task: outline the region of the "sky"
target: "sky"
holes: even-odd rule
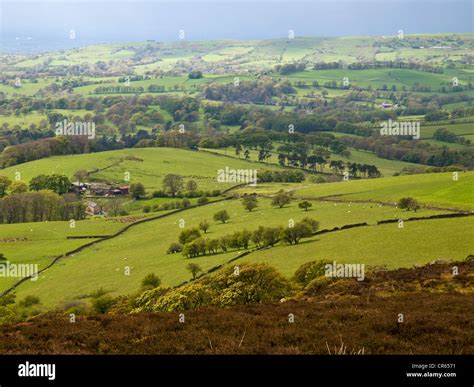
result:
[[[310,0],[306,1],[258,0],[228,0],[212,1],[192,0],[156,1],[106,0],[97,1],[87,0],[0,0],[0,47],[4,50],[44,50],[75,47],[88,44],[153,40],[165,42],[179,40],[179,30],[183,30],[186,40],[237,39],[267,39],[287,37],[290,29],[294,31],[295,36],[342,36],[395,35],[400,28],[404,33],[473,32],[473,0]],[[75,39],[69,39],[72,29]]]

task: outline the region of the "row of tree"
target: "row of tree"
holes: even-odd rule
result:
[[[288,244],[298,244],[301,239],[310,237],[319,229],[319,223],[313,219],[305,217],[302,221],[294,223],[291,227],[269,227],[259,226],[256,230],[252,231],[247,230],[237,231],[229,235],[226,235],[216,239],[207,239],[202,237],[199,229],[195,228],[182,231],[179,236],[179,242],[173,243],[167,250],[168,254],[182,252],[182,254],[188,258],[193,258],[202,255],[208,255],[216,254],[220,252],[226,252],[230,249],[248,249],[253,242],[256,248],[272,247],[281,241]],[[208,223],[204,221],[200,225],[200,229],[206,233],[208,228]]]
[[[20,180],[13,181],[5,176],[0,176],[0,199],[8,194],[16,194],[25,192],[29,190],[32,191],[49,190],[59,194],[69,193],[71,189],[71,183],[67,176],[58,174],[46,175],[42,174],[32,178],[30,181],[29,185]]]
[[[267,80],[251,81],[243,81],[232,84],[211,84],[205,87],[203,91],[203,97],[210,100],[220,101],[224,101],[228,102],[232,101],[244,103],[270,104],[274,97],[280,96],[284,94],[292,94],[297,92],[288,81],[277,82],[272,79],[265,79]]]
[[[434,139],[451,143],[458,143],[464,145],[469,145],[471,144],[471,140],[465,139],[465,138],[461,136],[457,136],[455,133],[451,132],[444,128],[440,128],[435,131],[433,135],[433,139]]]
[[[424,142],[410,140],[407,136],[373,136],[361,138],[359,137],[342,137],[341,141],[344,141],[347,145],[356,149],[361,149],[372,152],[377,156],[382,158],[396,160],[418,164],[443,167],[453,165],[459,165],[470,168],[474,166],[474,155],[470,147],[451,149],[445,146],[441,146]]]
[[[41,190],[37,192],[27,192],[19,193],[7,196],[0,199],[0,223],[12,223],[35,222],[65,220],[80,220],[85,218],[85,207],[82,202],[73,194],[59,195],[51,190]]]

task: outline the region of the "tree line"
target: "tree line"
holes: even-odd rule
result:
[[[24,192],[6,196],[0,199],[0,223],[13,223],[34,222],[66,220],[80,220],[85,218],[85,207],[79,198],[73,194],[60,195],[50,190],[41,190],[36,192]]]
[[[377,156],[382,158],[396,160],[418,164],[423,164],[433,166],[442,167],[454,165],[459,165],[470,168],[474,166],[474,155],[471,149],[467,147],[464,149],[450,149],[445,146],[441,146],[424,142],[410,140],[405,136],[373,136],[361,138],[359,137],[351,137],[347,136],[340,139],[347,145],[356,149],[361,149],[372,152]]]
[[[182,231],[179,236],[179,242],[172,243],[167,251],[168,255],[180,252],[187,258],[194,258],[203,255],[213,255],[220,252],[224,253],[232,249],[248,249],[252,243],[256,248],[271,247],[282,241],[287,244],[298,244],[304,238],[310,237],[319,229],[319,223],[313,219],[307,217],[298,222],[294,223],[291,227],[270,227],[260,226],[254,231],[245,230],[239,231],[214,239],[207,239],[202,236],[200,230],[206,233],[209,227],[208,223],[204,221],[200,223],[200,229],[194,228]]]

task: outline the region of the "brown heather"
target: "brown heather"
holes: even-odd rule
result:
[[[178,323],[179,312],[78,316],[75,323],[69,323],[69,316],[58,312],[40,316],[29,321],[0,327],[0,353],[5,354],[327,354],[343,344],[348,354],[363,350],[365,354],[474,354],[474,261],[472,256],[458,265],[460,276],[451,276],[453,263],[438,263],[422,267],[369,274],[365,283],[347,279],[315,286],[310,284],[305,293],[295,299],[280,303],[233,307],[228,309],[208,308],[185,311],[186,323]],[[399,312],[404,315],[404,323],[397,323]],[[289,313],[295,316],[295,323],[288,322]]]
[[[263,305],[225,309],[202,309],[187,312],[185,324],[178,323],[178,313],[163,313],[128,315],[79,317],[75,323],[69,323],[68,317],[58,314],[45,315],[31,321],[1,328],[0,350],[1,354],[328,354],[326,341],[331,349],[344,343],[348,353],[364,348],[365,354],[474,354],[474,308],[472,295],[415,293],[385,298],[373,298],[368,305],[365,297],[344,298],[333,301],[291,301],[276,305]],[[397,324],[398,313],[404,313],[405,323]],[[294,313],[295,323],[289,323],[287,315]]]

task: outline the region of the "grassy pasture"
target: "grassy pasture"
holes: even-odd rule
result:
[[[0,115],[0,126],[4,124],[4,123],[8,124],[10,128],[12,128],[17,125],[23,128],[29,127],[32,123],[37,125],[43,120],[47,120],[47,117],[37,112],[25,115],[17,115],[19,116],[13,115],[6,116],[4,115]]]
[[[165,86],[165,92],[176,91],[180,92],[187,91],[189,92],[194,91],[200,86],[211,83],[215,83],[220,84],[233,82],[234,77],[238,77],[242,81],[250,80],[254,78],[247,75],[238,75],[240,74],[233,75],[217,76],[210,74],[205,74],[204,78],[196,79],[189,79],[187,75],[179,76],[173,76],[130,82],[130,87],[144,87],[144,93],[148,93],[147,87],[151,85]],[[109,87],[126,86],[122,83],[118,83],[115,79],[107,82],[76,87],[73,91],[79,94],[95,94],[95,89],[99,87]],[[179,87],[175,90],[175,86]]]
[[[416,164],[395,160],[383,159],[370,152],[349,148],[351,154],[348,158],[337,154],[331,154],[331,160],[341,160],[345,162],[353,162],[363,164],[367,164],[376,165],[384,176],[390,176],[397,172],[401,171],[403,167],[416,166],[420,166],[420,164]],[[209,151],[214,153],[227,155],[235,158],[239,158],[239,156],[235,155],[235,149],[231,147],[224,149],[206,149]],[[278,152],[275,152],[279,145],[275,144],[275,148],[273,152],[272,157],[268,159],[269,164],[278,165]],[[250,161],[258,161],[258,150],[249,150]],[[332,172],[329,166],[325,166],[324,172]],[[243,160],[243,151],[240,156]],[[346,134],[339,134],[339,137]],[[263,164],[259,164],[264,168]]]
[[[291,218],[296,222],[307,215],[321,222],[321,228],[328,228],[366,221],[372,224],[381,219],[404,218],[412,215],[392,207],[351,203],[331,203],[327,202],[315,203],[310,211],[306,212],[297,207],[297,202],[293,202],[288,206],[281,209],[271,207],[269,199],[259,199],[259,207],[250,213],[246,211],[238,200],[217,203],[193,209],[134,227],[115,239],[102,242],[60,262],[42,275],[38,281],[24,284],[18,288],[19,296],[36,293],[49,307],[67,299],[76,298],[83,294],[93,291],[102,286],[115,294],[123,294],[138,290],[142,278],[151,271],[160,276],[165,285],[176,285],[190,278],[185,266],[191,261],[180,254],[167,256],[166,250],[171,243],[177,240],[180,231],[179,224],[180,219],[184,219],[186,228],[196,227],[200,221],[206,219],[212,224],[206,236],[210,238],[220,237],[245,228],[251,230],[256,229],[259,225],[286,226]],[[227,253],[201,257],[192,259],[205,270],[224,262],[236,256],[238,252],[234,250]],[[227,224],[219,224],[212,220],[213,214],[221,209],[226,209],[232,217]],[[126,265],[132,266],[132,274],[126,277],[122,271]],[[419,214],[423,216],[439,213],[439,211],[423,210]]]
[[[425,264],[431,261],[442,259],[461,260],[474,252],[474,244],[471,239],[465,237],[466,232],[474,234],[474,218],[442,219],[411,222],[405,222],[403,228],[398,228],[396,223],[370,227],[356,228],[328,234],[324,234],[314,237],[295,246],[278,245],[274,249],[258,251],[235,262],[266,262],[289,276],[303,263],[314,260],[328,260],[340,263],[357,263],[369,266],[378,266],[385,265],[389,268],[406,267]]]
[[[431,126],[421,124],[420,127],[421,139],[427,139],[432,138],[433,134],[437,129],[444,128],[451,132],[455,133],[457,135],[470,135],[474,134],[474,123],[456,123],[452,124],[429,125]]]
[[[217,183],[217,171],[226,167],[238,169],[256,169],[260,167],[242,160],[220,157],[202,152],[168,148],[138,148],[69,156],[57,156],[30,162],[3,169],[0,174],[14,178],[17,171],[21,173],[21,179],[27,182],[33,177],[42,174],[64,174],[71,178],[74,173],[80,169],[90,170],[115,165],[107,169],[93,174],[92,176],[97,179],[114,182],[124,182],[125,172],[130,172],[130,182],[140,182],[144,184],[146,189],[150,191],[162,189],[162,179],[165,174],[172,173],[182,175],[186,180],[193,179],[199,184],[199,189],[210,190],[229,188],[236,183]],[[128,156],[133,156],[141,159],[144,161],[124,160],[118,164],[113,164]],[[278,166],[270,166],[265,169],[278,169]]]
[[[13,224],[0,224],[0,250],[7,258],[11,263],[20,264],[37,264],[40,269],[49,264],[52,258],[65,252],[73,249],[92,240],[93,239],[84,239],[68,240],[67,236],[106,235],[111,234],[124,227],[124,223],[100,219],[88,219],[80,221],[76,221],[75,227],[71,228],[69,222],[65,221],[44,222]],[[0,290],[3,290],[18,280],[15,278],[0,278]]]
[[[404,86],[409,88],[416,83],[426,86],[430,86],[433,91],[437,91],[441,85],[448,85],[452,80],[452,76],[443,74],[437,74],[412,70],[383,68],[384,69],[366,69],[362,70],[342,69],[318,70],[312,70],[294,73],[284,77],[291,81],[301,81],[310,84],[316,79],[321,87],[326,82],[335,80],[340,85],[344,77],[348,78],[350,83],[357,86],[365,89],[370,86],[376,89],[382,89],[384,84],[390,89],[392,85],[395,85],[399,91]],[[463,72],[458,76],[461,84],[463,80],[467,82],[468,78]]]
[[[319,198],[333,196],[337,199],[347,201],[357,200],[376,201],[394,204],[402,197],[411,196],[415,198],[422,204],[430,206],[440,206],[453,209],[474,210],[474,172],[459,172],[458,181],[454,181],[451,173],[437,173],[395,176],[375,179],[355,180],[344,182],[313,184],[305,182],[297,184],[281,183],[263,183],[255,187],[245,187],[234,189],[236,193],[254,192],[264,195],[273,195],[281,189],[294,192],[296,198]]]
[[[474,172],[459,172],[459,180],[454,182],[452,173],[436,173],[417,175],[409,175],[366,180],[355,180],[346,182],[319,184],[315,184],[296,191],[296,197],[321,197],[335,195],[343,195],[339,198],[346,200],[353,200],[357,199],[390,202],[397,202],[401,197],[408,196],[414,197],[423,204],[474,210]]]
[[[289,277],[302,264],[311,260],[328,259],[340,262],[406,267],[442,258],[461,259],[474,252],[470,236],[474,231],[474,218],[449,219],[409,222],[400,230],[395,223],[375,227],[377,219],[405,219],[415,214],[375,203],[356,203],[355,200],[380,201],[393,204],[403,196],[413,196],[422,204],[474,211],[474,172],[459,173],[459,181],[453,181],[451,173],[417,175],[321,184],[302,183],[298,184],[261,184],[235,191],[273,194],[282,188],[294,192],[296,200],[283,209],[271,207],[269,199],[259,198],[259,207],[249,214],[238,200],[214,203],[133,227],[119,237],[99,243],[61,261],[43,274],[37,282],[28,281],[17,288],[18,300],[30,294],[39,296],[44,306],[51,308],[71,300],[83,298],[102,286],[114,296],[137,292],[144,276],[154,271],[166,286],[174,286],[191,278],[185,266],[190,262],[198,263],[205,271],[238,255],[238,250],[186,260],[181,254],[167,255],[166,248],[178,239],[180,221],[184,219],[186,228],[195,227],[204,219],[212,224],[206,237],[217,238],[245,228],[251,230],[260,226],[283,226],[307,216],[317,219],[324,229],[351,223],[368,222],[371,226],[335,232],[311,238],[296,246],[279,245],[274,248],[255,252],[237,262],[267,262]],[[130,86],[147,88],[151,84],[164,85],[167,93],[191,93],[209,83],[231,83],[236,75],[242,80],[254,80],[256,70],[271,69],[276,65],[300,60],[352,62],[362,60],[430,57],[429,62],[442,64],[447,51],[431,49],[422,50],[381,48],[377,55],[372,43],[381,38],[301,38],[254,42],[186,42],[159,44],[160,48],[139,62],[134,59],[137,50],[146,43],[90,46],[52,55],[51,67],[88,63],[122,61],[138,74],[160,69],[190,68],[194,63],[208,69],[203,79],[191,80],[186,75],[132,82]],[[175,173],[197,181],[200,190],[227,189],[234,184],[216,182],[217,169],[228,167],[238,169],[279,169],[275,153],[269,165],[250,163],[237,157],[233,149],[212,151],[234,157],[228,158],[197,151],[163,148],[130,149],[73,156],[52,157],[3,169],[0,173],[13,179],[15,172],[21,172],[24,182],[39,174],[63,173],[70,177],[79,169],[93,170],[110,167],[92,174],[94,178],[111,182],[123,182],[126,171],[130,174],[131,182],[142,182],[149,193],[161,188],[162,177],[168,173]],[[41,269],[55,256],[92,240],[66,240],[67,235],[101,235],[114,233],[128,223],[98,218],[79,221],[72,230],[67,222],[48,222],[0,226],[0,250],[13,263],[38,263]],[[326,81],[336,80],[339,84],[347,76],[351,84],[364,88],[371,87],[381,89],[383,85],[409,88],[417,82],[432,88],[433,93],[457,76],[462,86],[470,80],[473,74],[455,67],[441,74],[399,69],[355,70],[311,70],[280,77],[293,82],[302,81],[309,85],[316,79],[322,87]],[[377,165],[385,177],[413,164],[378,158],[372,153],[352,149],[350,158],[332,155],[332,159]],[[429,140],[440,126],[474,141],[473,123],[459,123],[433,126],[421,125],[422,140],[456,149],[462,146]],[[40,79],[37,84],[24,81],[20,89],[0,85],[10,98],[14,93],[31,97],[41,88],[51,83],[52,79]],[[24,116],[0,116],[0,123],[24,126],[38,122],[46,116],[37,113]],[[129,201],[125,207],[136,216],[154,216],[142,214],[143,205],[161,204],[173,199],[156,198],[145,201]],[[74,93],[85,95],[92,94],[95,88],[120,85],[115,77],[99,78],[103,83],[75,88]],[[335,195],[346,202],[325,202],[313,200],[311,208],[307,213],[297,207],[300,198],[318,198]],[[344,95],[347,90],[297,88],[298,97],[313,92],[329,91],[328,98]],[[212,218],[214,213],[225,208],[232,218],[228,224],[217,224]],[[47,55],[39,55],[35,58],[20,61],[15,65],[19,69],[43,63]],[[447,211],[422,208],[416,215],[426,216]],[[10,286],[16,279],[0,278],[0,290]],[[81,117],[87,111],[59,111]],[[452,50],[458,58],[472,51]],[[153,105],[168,121],[172,115]],[[257,152],[251,150],[251,161],[257,160]],[[463,103],[445,107],[450,109],[467,105]],[[144,160],[125,160],[128,155]],[[126,267],[130,268],[131,276],[123,274]]]
[[[53,82],[47,79],[38,79],[37,83],[30,82],[29,80],[23,80],[22,78],[20,87],[12,87],[14,86],[0,84],[0,91],[6,94],[10,98],[16,95],[27,96],[32,96],[38,92],[41,89],[47,86]]]

